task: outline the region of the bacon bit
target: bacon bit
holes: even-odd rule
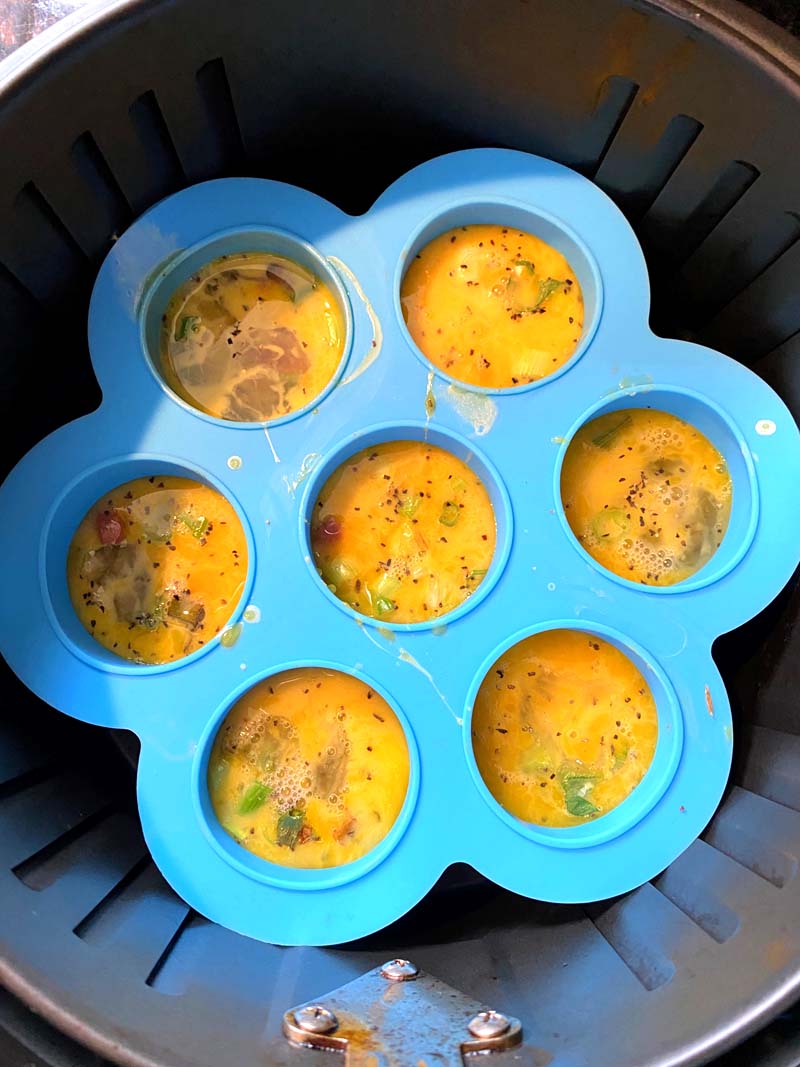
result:
[[[115,513],[107,510],[97,514],[96,524],[99,537],[103,545],[120,544],[125,540],[125,528],[121,518]]]
[[[326,514],[322,519],[320,523],[313,532],[313,538],[318,541],[325,542],[331,542],[337,540],[340,536],[342,532],[342,521],[339,516],[331,514]]]
[[[705,687],[705,701],[708,712],[710,716],[714,717],[714,707],[712,698],[710,690],[708,684]]]

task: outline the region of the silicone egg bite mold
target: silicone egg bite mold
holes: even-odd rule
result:
[[[99,410],[56,431],[21,460],[1,490],[0,562],[4,592],[0,609],[1,648],[13,670],[37,695],[76,719],[135,732],[141,741],[137,796],[148,846],[165,876],[195,910],[246,935],[281,944],[329,944],[357,938],[392,922],[421,898],[450,864],[461,860],[515,893],[555,902],[589,901],[621,894],[661,872],[703,830],[720,799],[729,773],[733,739],[729,702],[710,651],[715,637],[747,621],[776,595],[797,564],[797,509],[790,503],[800,475],[800,445],[792,416],[762,380],[742,366],[699,345],[656,337],[648,329],[648,282],[641,250],[618,208],[588,180],[553,162],[507,150],[473,150],[429,161],[392,184],[365,216],[353,218],[306,191],[266,180],[226,179],[190,187],[156,205],[118,239],[99,272],[89,311],[89,349],[104,398]],[[326,869],[293,869],[268,863],[240,847],[216,822],[206,784],[209,755],[218,727],[235,700],[263,678],[302,664],[332,667],[364,679],[395,709],[407,737],[411,771],[404,806],[388,834],[372,851],[351,863]],[[643,672],[656,702],[660,729],[654,758],[641,783],[617,808],[586,824],[560,830],[521,822],[498,805],[480,778],[470,742],[471,708],[481,682],[501,652],[531,633],[563,627],[600,636],[622,650]],[[120,660],[85,633],[70,604],[66,576],[67,547],[82,517],[104,492],[134,478],[167,473],[191,478],[216,488],[234,507],[246,532],[249,558],[245,592],[227,630],[185,659],[153,667]],[[428,440],[462,458],[483,480],[494,506],[498,538],[492,563],[473,595],[449,614],[428,622],[401,625],[361,616],[329,591],[314,568],[308,522],[320,488],[342,460],[368,445],[400,439]],[[170,391],[158,370],[160,321],[172,292],[201,266],[219,255],[261,249],[296,260],[327,281],[340,305],[347,333],[342,362],[326,390],[301,410],[266,424],[224,422],[192,408]],[[463,386],[432,367],[412,342],[403,321],[398,292],[408,262],[431,238],[453,227],[486,221],[534,233],[566,255],[582,288],[586,314],[578,349],[557,373],[529,385],[501,391]],[[576,430],[599,413],[632,407],[669,411],[701,430],[724,456],[734,485],[730,523],[719,550],[687,581],[664,588],[634,584],[603,569],[579,546],[565,518],[559,487],[563,457]]]

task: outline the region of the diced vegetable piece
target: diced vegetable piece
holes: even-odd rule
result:
[[[527,272],[531,274],[535,274],[535,266],[533,262],[529,260],[520,258],[520,259],[515,260],[514,265],[518,273]]]
[[[585,817],[597,813],[600,809],[592,803],[588,796],[597,780],[597,776],[588,775],[566,774],[561,781],[565,797],[565,803],[568,813],[577,817]]]
[[[624,764],[629,754],[629,745],[627,741],[617,741],[614,745],[614,761],[613,770],[616,770]]]
[[[632,417],[626,413],[619,422],[601,433],[592,439],[592,442],[595,446],[603,448],[609,448],[620,431],[632,422]]]
[[[460,512],[458,505],[448,500],[444,505],[441,513],[439,517],[439,522],[448,527],[454,527],[458,521]]]
[[[414,516],[418,510],[421,498],[417,496],[407,496],[398,507],[398,513],[408,518],[410,518]]]
[[[487,574],[487,568],[482,568],[478,569],[473,569],[469,575],[470,579],[475,579],[483,577]]]
[[[243,834],[238,830],[229,824],[222,824],[223,830],[235,840],[238,844],[242,844],[244,840]]]
[[[193,631],[198,629],[202,624],[206,614],[204,605],[199,601],[191,598],[186,591],[174,593],[168,603],[167,613],[170,618],[186,626]]]
[[[279,816],[277,824],[277,845],[289,847],[292,851],[295,848],[303,826],[305,815],[302,810],[294,808]]]
[[[520,309],[523,313],[535,313],[539,311],[544,303],[564,284],[563,281],[550,277],[540,282],[536,302],[531,306]]]
[[[591,526],[594,536],[599,539],[607,539],[619,537],[628,530],[629,522],[625,511],[620,508],[607,508],[598,513],[592,521]]]
[[[125,526],[123,520],[116,512],[109,510],[104,510],[98,513],[96,520],[96,526],[100,540],[103,545],[120,544],[125,538]]]
[[[243,796],[238,809],[239,814],[249,814],[255,811],[262,806],[272,791],[270,787],[263,783],[259,782],[254,782],[248,787]]]
[[[313,534],[314,539],[320,542],[331,542],[335,541],[340,537],[342,530],[342,520],[338,515],[328,514],[323,517],[318,526],[314,529]]]
[[[373,605],[378,614],[382,616],[383,615],[388,614],[396,610],[396,604],[389,598],[382,596],[378,596],[373,599]]]
[[[175,340],[178,341],[186,340],[191,332],[197,332],[199,321],[199,316],[190,315],[182,317],[175,333]]]
[[[207,531],[209,524],[208,519],[204,516],[194,516],[187,513],[183,513],[177,516],[178,520],[185,525],[194,538],[201,539]]]

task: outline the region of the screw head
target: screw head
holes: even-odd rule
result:
[[[468,1024],[468,1029],[471,1035],[477,1038],[485,1040],[500,1037],[510,1029],[510,1023],[507,1017],[501,1013],[490,1010],[478,1013]]]
[[[321,1005],[308,1005],[297,1010],[294,1014],[296,1024],[303,1031],[315,1034],[328,1034],[338,1027],[338,1019],[332,1011]]]
[[[394,959],[384,964],[380,971],[381,976],[388,980],[401,982],[414,980],[419,975],[419,970],[417,966],[408,960],[400,959]]]

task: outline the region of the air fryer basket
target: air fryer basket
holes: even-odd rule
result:
[[[653,288],[652,326],[664,335],[696,337],[751,365],[800,411],[800,154],[800,55],[737,5],[690,5],[682,0],[512,0],[497,6],[478,0],[344,0],[340,2],[251,0],[122,0],[49,31],[0,66],[0,294],[2,473],[49,430],[92,409],[99,399],[84,340],[88,292],[100,259],[129,220],[161,197],[191,182],[228,174],[266,175],[310,188],[352,212],[362,211],[389,182],[423,159],[464,146],[501,145],[548,155],[592,177],[627,213],[646,249]],[[3,666],[0,741],[0,977],[13,992],[79,1041],[119,1063],[170,1065],[319,1063],[320,1053],[289,1050],[279,1031],[284,1009],[332,989],[394,955],[405,956],[471,996],[523,1020],[526,1058],[499,1052],[493,1060],[570,1067],[662,1067],[703,1063],[763,1024],[800,992],[800,707],[797,703],[800,593],[795,581],[761,617],[716,644],[736,715],[735,770],[727,797],[706,832],[665,873],[625,898],[586,908],[541,905],[512,896],[456,868],[410,916],[364,942],[327,950],[274,948],[240,938],[190,912],[157,875],[138,830],[130,743],[66,720],[40,705]]]

